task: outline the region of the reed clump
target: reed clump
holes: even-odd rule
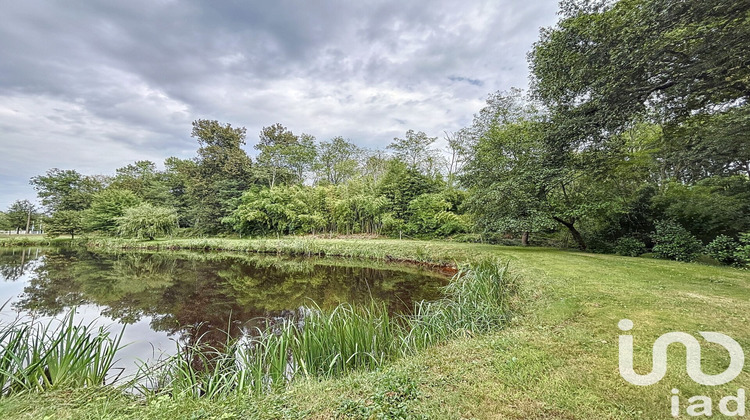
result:
[[[117,351],[121,348],[120,344],[121,334],[112,335],[103,327],[96,328],[89,324],[75,324],[73,320],[74,311],[70,311],[61,322],[53,320],[46,323],[15,321],[0,325],[0,395],[5,396],[24,391],[41,391],[53,389],[103,386],[112,369]]]

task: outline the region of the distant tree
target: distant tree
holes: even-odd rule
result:
[[[245,127],[237,128],[211,120],[198,120],[193,122],[192,137],[196,138],[199,144],[198,155],[192,164],[177,161],[173,161],[180,174],[170,180],[180,183],[185,189],[185,203],[188,207],[188,219],[191,226],[197,231],[212,234],[227,230],[226,226],[221,223],[222,219],[230,214],[236,205],[236,201],[251,184],[253,175],[251,159],[242,148],[245,143]]]
[[[46,175],[35,176],[31,179],[31,183],[37,191],[37,194],[43,206],[45,206],[48,213],[53,213],[60,210],[83,210],[89,206],[92,198],[93,193],[102,188],[102,184],[100,180],[90,176],[85,176],[74,170],[62,170],[55,168],[47,171]]]
[[[315,137],[306,133],[302,133],[298,138],[297,144],[289,150],[288,163],[291,170],[295,175],[297,182],[304,182],[305,178],[305,174],[313,169],[317,155],[317,149],[315,145]]]
[[[522,120],[512,123],[492,127],[476,143],[472,157],[467,166],[463,179],[463,184],[473,188],[468,201],[468,205],[472,212],[477,215],[477,222],[484,231],[521,234],[524,246],[528,241],[529,234],[551,228],[555,225],[555,218],[560,216],[552,214],[548,201],[547,188],[553,186],[555,177],[553,172],[545,168],[545,156],[540,123]],[[568,220],[569,225],[574,226],[575,221]]]
[[[236,231],[245,234],[263,234],[274,233],[278,235],[300,232],[312,233],[316,230],[321,230],[325,225],[325,217],[317,211],[306,188],[298,185],[289,186],[281,185],[274,188],[260,188],[256,187],[244,193],[240,200],[240,204],[230,218],[225,219],[225,222],[233,225]]]
[[[153,240],[158,236],[170,235],[176,230],[178,218],[176,213],[173,208],[153,206],[147,203],[142,203],[140,205],[126,209],[124,215],[117,219],[118,232],[125,237],[132,237]]]
[[[9,229],[15,229],[17,234],[23,229],[28,234],[30,230],[32,221],[36,218],[35,207],[29,200],[17,200],[12,204],[10,205],[5,214],[5,222]]]
[[[189,159],[181,159],[174,157],[169,157],[165,162],[164,183],[169,192],[170,196],[178,215],[180,227],[188,227],[192,225],[193,221],[193,211],[194,207],[199,205],[198,200],[193,197],[191,185],[192,185],[192,180],[198,177],[197,166],[196,161]]]
[[[359,163],[357,159],[359,152],[359,148],[354,144],[339,136],[333,138],[327,142],[321,142],[319,146],[317,161],[314,167],[319,180],[324,180],[331,184],[339,184],[355,176]]]
[[[375,182],[377,182],[384,176],[388,169],[390,160],[384,152],[380,150],[363,151],[364,157],[361,169],[361,175],[366,178],[368,178]]]
[[[437,157],[437,152],[431,147],[438,137],[429,137],[423,132],[414,132],[414,130],[408,130],[404,138],[394,138],[387,148],[393,150],[396,158],[400,160],[406,164],[408,168],[425,172],[430,172],[434,168]]]
[[[129,190],[116,188],[107,188],[94,194],[90,208],[83,211],[83,223],[86,229],[90,231],[98,231],[111,234],[117,233],[117,219],[125,214],[126,209],[133,207],[141,203],[141,199]]]
[[[191,137],[196,138],[199,144],[197,162],[202,175],[207,178],[218,176],[226,178],[230,177],[249,178],[251,171],[251,160],[242,147],[245,143],[246,131],[244,127],[234,128],[229,124],[222,124],[214,120],[197,120],[192,123],[193,127]]]
[[[298,136],[279,123],[262,129],[259,137],[259,141],[254,147],[260,152],[257,158],[258,166],[257,170],[258,178],[265,179],[271,189],[279,182],[302,182],[304,178],[304,172],[312,168],[315,161],[316,153],[313,136],[305,134]]]
[[[463,129],[456,132],[445,132],[445,139],[447,143],[447,150],[449,158],[447,161],[448,165],[447,172],[447,180],[448,188],[452,188],[454,185],[456,176],[461,172],[467,161],[470,150],[470,146],[469,141],[470,135],[467,129]]]
[[[47,235],[51,237],[56,237],[62,235],[70,235],[73,240],[76,234],[83,232],[82,211],[74,210],[59,210],[54,212],[50,218],[47,221],[45,230]]]
[[[155,205],[167,203],[172,199],[168,186],[165,181],[165,174],[157,170],[156,164],[150,161],[137,161],[132,164],[116,169],[116,175],[112,180],[108,187],[128,190],[135,194],[137,197]]]
[[[452,205],[442,193],[430,193],[420,195],[409,203],[409,219],[404,229],[410,234],[417,234],[435,236],[444,236],[459,232],[465,232],[468,227],[464,218],[450,211]]]

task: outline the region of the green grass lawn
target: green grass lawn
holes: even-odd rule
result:
[[[718,399],[750,385],[748,366],[732,383],[714,387],[697,385],[685,374],[685,350],[678,345],[670,346],[668,375],[656,385],[641,387],[629,384],[618,374],[618,320],[628,318],[635,322],[636,368],[641,374],[650,371],[651,346],[657,337],[667,332],[684,331],[694,335],[699,331],[719,331],[731,336],[750,352],[750,272],[721,267],[545,249],[436,242],[385,240],[281,240],[205,240],[202,245],[225,249],[320,253],[378,258],[399,258],[436,262],[464,261],[493,256],[509,262],[514,272],[520,276],[523,291],[519,317],[506,329],[492,334],[455,340],[393,363],[377,372],[361,372],[334,379],[294,383],[288,390],[261,398],[226,401],[156,399],[146,403],[109,390],[80,390],[18,396],[0,401],[0,418],[484,418],[534,419],[670,418],[671,389],[680,389],[682,418],[690,396],[702,394],[713,398],[714,417],[719,418]],[[707,373],[720,373],[728,365],[728,356],[720,347],[703,342],[703,370]],[[196,244],[198,240],[174,240],[149,243],[163,247]]]

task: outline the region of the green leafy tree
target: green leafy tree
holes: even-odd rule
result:
[[[448,201],[443,193],[428,193],[419,196],[409,203],[409,210],[410,216],[405,228],[406,232],[411,235],[444,236],[464,232],[468,230],[468,224],[465,218],[450,211],[452,204]]]
[[[438,192],[441,187],[439,183],[414,168],[409,167],[403,162],[399,160],[391,160],[385,173],[379,181],[377,187],[377,194],[385,197],[391,204],[391,210],[395,218],[403,220],[408,220],[410,215],[409,208],[409,203],[417,197],[423,194],[429,193]]]
[[[274,188],[254,188],[244,193],[237,208],[231,217],[225,219],[225,223],[233,225],[236,231],[245,234],[262,234],[274,233],[278,235],[302,232],[311,233],[317,230],[321,230],[325,225],[325,219],[323,215],[317,212],[306,187],[296,185],[286,186],[281,185]]]
[[[35,211],[36,209],[34,205],[28,200],[17,200],[12,204],[10,205],[4,215],[4,221],[6,226],[10,229],[15,229],[17,234],[22,230],[28,234],[30,230],[32,222],[36,219],[37,216]]]
[[[76,211],[83,210],[89,206],[92,199],[93,193],[102,188],[102,182],[94,177],[83,175],[74,170],[62,170],[55,168],[50,170],[44,175],[36,176],[31,179],[31,183],[34,187],[43,206],[51,213],[62,210],[72,210]]]
[[[391,207],[391,202],[384,196],[378,195],[374,185],[366,180],[353,180],[336,189],[334,197],[328,196],[326,205],[330,210],[332,224],[329,230],[345,234],[367,233],[372,234],[381,232],[384,220]]]
[[[172,201],[172,197],[165,178],[165,174],[157,170],[156,164],[150,161],[137,161],[132,164],[116,169],[116,174],[109,185],[110,188],[116,188],[130,191],[141,199],[155,205],[168,203]]]
[[[506,95],[491,95],[485,108],[480,113],[472,127],[472,134],[476,137],[462,180],[473,191],[466,203],[484,231],[521,233],[523,243],[527,241],[529,232],[544,230],[556,224],[565,226],[580,249],[586,249],[587,244],[579,229],[580,223],[596,216],[613,203],[610,190],[599,184],[608,179],[613,159],[603,160],[598,155],[578,150],[568,143],[563,146],[554,140],[555,128],[519,91],[515,90]]]
[[[715,114],[717,110],[742,109],[741,114],[747,115],[750,96],[750,68],[745,61],[750,54],[750,22],[747,18],[748,3],[729,0],[625,0],[616,2],[564,0],[561,4],[561,18],[555,27],[544,29],[530,56],[534,90],[549,108],[562,135],[574,138],[582,148],[607,143],[613,133],[621,132],[641,116],[653,116],[663,123],[677,122],[701,114]]]
[[[159,236],[171,235],[177,228],[178,217],[173,208],[154,206],[148,203],[143,203],[137,206],[125,209],[124,215],[117,219],[118,232],[125,237],[136,237],[134,238],[153,240]]]
[[[192,180],[197,177],[197,165],[195,161],[188,159],[181,159],[174,157],[169,157],[165,162],[164,183],[168,190],[175,209],[178,215],[180,227],[190,227],[193,222],[193,208],[199,204],[197,200],[193,197]]]
[[[470,133],[468,129],[463,129],[453,133],[446,132],[445,137],[449,159],[447,161],[448,165],[447,170],[447,184],[448,188],[453,188],[456,178],[462,171],[468,159],[470,150]]]
[[[48,218],[45,231],[48,236],[55,237],[62,235],[70,235],[71,239],[75,239],[75,235],[83,232],[83,226],[82,211],[76,210],[59,210],[54,212],[50,218]]]
[[[437,137],[429,137],[423,131],[416,132],[410,129],[406,133],[405,138],[394,138],[387,148],[393,150],[396,158],[406,164],[409,169],[421,171],[423,173],[433,173],[439,158],[436,150],[431,147],[437,139]]]
[[[492,126],[476,143],[472,157],[467,166],[463,179],[464,184],[472,188],[467,205],[476,216],[478,224],[484,231],[521,234],[525,245],[530,233],[552,228],[555,224],[554,217],[548,200],[549,187],[553,186],[556,178],[550,170],[546,168],[540,123],[529,121],[519,121],[498,126]]]
[[[83,211],[83,224],[88,231],[99,231],[104,233],[113,234],[117,232],[117,219],[125,214],[126,209],[133,207],[141,203],[141,199],[130,190],[115,188],[107,188],[94,194],[90,208]]]
[[[235,128],[228,124],[223,124],[213,120],[195,120],[193,124],[192,137],[196,138],[199,144],[197,155],[192,164],[176,161],[172,161],[178,171],[177,178],[171,179],[184,188],[184,201],[177,204],[187,206],[189,224],[198,232],[214,234],[226,230],[226,225],[221,223],[221,219],[230,215],[243,191],[252,184],[252,161],[242,147],[245,143],[245,128]]]
[[[318,149],[317,160],[314,166],[318,179],[334,185],[339,184],[354,177],[357,173],[359,163],[357,159],[359,152],[359,147],[339,136],[334,138],[327,142],[321,142]]]
[[[311,168],[315,160],[316,152],[314,142],[314,137],[304,134],[298,136],[279,123],[262,129],[259,137],[259,141],[254,147],[260,152],[257,158],[258,167],[256,172],[258,177],[266,180],[271,189],[279,182],[301,182],[305,171]]]

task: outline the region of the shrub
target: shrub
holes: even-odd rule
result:
[[[177,229],[178,218],[174,209],[166,207],[157,207],[147,203],[144,203],[137,206],[129,208],[125,210],[124,216],[116,218],[119,232],[122,235],[126,237],[134,237],[140,239],[146,238],[152,241],[156,236],[163,235],[169,235]]]
[[[629,237],[622,237],[617,240],[614,247],[615,253],[618,255],[636,257],[646,252],[646,245],[641,241],[635,238]]]
[[[744,233],[740,235],[739,245],[736,250],[735,255],[736,261],[737,259],[736,265],[745,267],[750,266],[750,233]]]
[[[654,244],[653,251],[657,258],[669,259],[686,262],[694,261],[701,251],[703,247],[700,241],[683,227],[675,222],[667,220],[668,221],[660,221],[655,223],[656,228],[652,236]]]
[[[729,265],[733,265],[737,264],[739,255],[738,251],[739,243],[734,239],[725,235],[719,235],[710,243],[706,247],[706,253],[711,257],[723,264]]]

